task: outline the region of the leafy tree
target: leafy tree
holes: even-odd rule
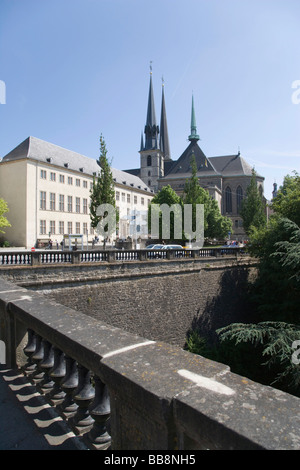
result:
[[[3,198],[0,198],[0,233],[5,233],[5,231],[1,229],[3,228],[12,226],[11,225],[7,219],[4,214],[5,214],[10,211],[6,202]]]
[[[222,238],[227,235],[228,231],[232,231],[232,223],[230,218],[221,215],[217,202],[209,195],[208,191],[200,186],[197,175],[197,165],[194,155],[191,160],[192,176],[186,181],[185,185],[184,194],[182,198],[184,204],[192,204],[193,208],[193,231],[196,227],[196,204],[204,204],[204,236],[210,238]]]
[[[294,172],[294,176],[287,175],[284,179],[283,184],[279,189],[277,196],[273,199],[272,204],[272,209],[278,214],[293,221],[300,226],[300,177],[298,173]]]
[[[158,217],[159,223],[159,239],[168,238],[164,236],[168,225],[170,229],[170,240],[175,240],[174,225],[174,218],[177,216],[182,218],[181,199],[172,188],[168,185],[162,188],[154,197],[152,200],[148,210],[148,220],[149,232],[153,226],[154,223],[152,219],[154,216]],[[165,204],[166,206],[166,210],[173,207],[175,210],[170,212],[170,217],[165,216],[163,217],[162,211],[158,209]],[[182,234],[182,224],[181,222],[180,238],[181,240]]]
[[[266,218],[264,205],[262,196],[260,193],[257,183],[257,176],[254,168],[252,171],[252,175],[249,186],[247,188],[246,192],[246,196],[242,203],[240,214],[243,220],[243,226],[246,233],[249,234],[252,226],[258,229],[266,225]]]
[[[90,212],[91,224],[93,228],[97,228],[99,223],[107,217],[107,212],[102,215],[97,215],[97,208],[103,204],[109,204],[115,208],[115,200],[114,183],[110,165],[107,156],[107,148],[102,134],[100,137],[100,158],[96,161],[100,167],[99,175],[93,177],[93,187],[90,194]],[[105,224],[104,230],[108,237],[112,234],[108,232],[109,224]],[[106,241],[106,237],[104,237],[104,246]]]

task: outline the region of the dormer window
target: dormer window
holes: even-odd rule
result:
[[[67,168],[69,167],[69,162],[68,162],[63,165]]]

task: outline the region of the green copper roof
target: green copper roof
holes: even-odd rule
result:
[[[194,98],[192,95],[192,104],[191,121],[191,135],[187,138],[191,141],[196,140],[200,140],[200,138],[198,134],[197,136],[197,131],[195,115],[194,104]]]

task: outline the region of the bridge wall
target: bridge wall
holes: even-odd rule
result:
[[[182,347],[185,345],[186,336],[191,327],[199,329],[209,342],[213,342],[216,329],[233,322],[242,321],[246,318],[248,307],[244,297],[245,285],[248,279],[254,276],[256,271],[253,262],[247,257],[227,257],[223,259],[214,257],[205,259],[137,261],[118,263],[100,263],[96,265],[77,265],[67,266],[62,270],[60,266],[52,266],[1,268],[2,277],[15,282],[24,287],[41,291],[49,298],[99,320],[149,339],[162,341]]]
[[[84,411],[85,423],[89,413],[103,424],[97,427],[97,421],[81,431],[94,446],[99,445],[98,437],[105,438],[105,444],[109,445],[109,436],[102,431],[110,410],[111,416],[111,449],[116,450],[136,449],[147,450],[194,450],[198,449],[233,450],[258,449],[295,450],[300,448],[299,427],[300,420],[299,409],[300,399],[269,387],[258,384],[246,378],[231,373],[228,367],[182,350],[177,347],[158,341],[151,341],[104,323],[47,299],[40,293],[30,291],[0,279],[0,339],[7,345],[7,366],[12,367],[17,365],[27,371],[32,370],[33,363],[55,381],[56,393],[66,388],[66,375],[70,383],[70,369],[64,369],[62,360],[71,360],[77,364],[79,377],[78,382],[73,384],[72,395],[79,407],[72,418],[65,417],[68,423],[77,425],[76,416]],[[55,357],[60,358],[59,365],[55,360],[52,369],[48,370],[51,347],[55,350]],[[95,393],[89,381],[82,382],[88,371],[92,372],[95,383]],[[27,331],[36,337],[35,348],[31,340],[27,341]],[[110,409],[108,404],[106,388],[110,398]],[[42,356],[40,344],[44,344]],[[52,406],[58,406],[51,399]]]

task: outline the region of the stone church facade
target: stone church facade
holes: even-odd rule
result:
[[[140,154],[140,168],[125,170],[129,173],[140,177],[144,183],[156,193],[164,186],[170,185],[178,195],[182,195],[186,181],[191,175],[191,158],[195,157],[197,168],[197,175],[200,185],[209,192],[210,196],[216,200],[222,214],[231,218],[233,227],[234,239],[241,240],[245,237],[240,214],[241,204],[252,176],[252,168],[240,153],[229,155],[207,157],[198,144],[200,138],[197,132],[194,103],[192,97],[191,123],[191,132],[188,138],[190,143],[177,160],[173,160],[171,156],[168,132],[164,91],[164,85],[162,89],[162,97],[160,126],[157,125],[151,71],[146,122],[144,133],[141,137]],[[264,177],[257,175],[257,183],[262,195],[264,190]]]

